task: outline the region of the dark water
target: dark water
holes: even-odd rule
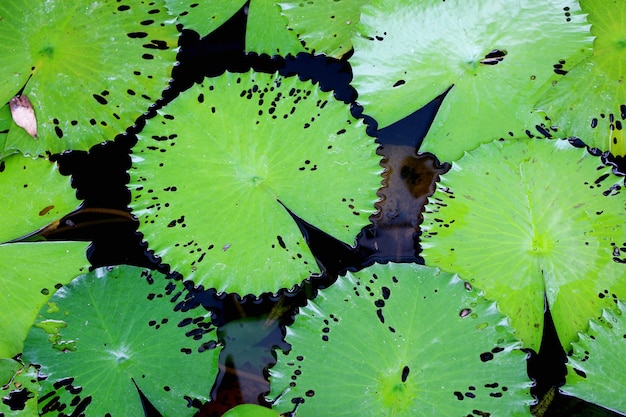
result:
[[[264,368],[275,362],[271,348],[289,349],[283,339],[284,325],[290,323],[297,309],[320,288],[330,285],[345,270],[358,270],[374,262],[423,262],[419,255],[419,214],[427,195],[433,191],[434,181],[448,168],[431,155],[418,155],[419,147],[445,93],[427,106],[395,124],[379,131],[373,120],[365,118],[369,134],[376,137],[381,146],[379,153],[388,171],[377,214],[359,236],[356,248],[349,247],[304,223],[313,252],[326,271],[324,276],[306,281],[298,291],[243,299],[234,294],[216,294],[213,290],[194,289],[197,303],[212,311],[214,321],[219,327],[219,337],[225,344],[220,361],[220,373],[212,392],[213,401],[201,409],[201,416],[218,416],[239,403],[263,403],[263,394],[270,390]],[[145,123],[141,117],[135,125],[113,142],[95,146],[88,152],[69,152],[58,157],[62,172],[72,176],[72,183],[83,202],[81,209],[65,218],[60,227],[47,235],[49,239],[75,239],[92,241],[88,255],[93,266],[132,264],[169,272],[151,256],[137,231],[138,223],[127,213],[130,195],[126,187],[128,179],[126,171],[130,166],[129,150],[136,141],[134,135]],[[302,80],[317,80],[324,91],[333,90],[337,99],[349,103],[355,101],[356,93],[350,86],[351,72],[347,62],[305,55],[282,59],[243,53],[246,16],[243,10],[203,40],[194,32],[184,31],[180,40],[179,64],[173,72],[174,81],[151,112],[175,98],[179,93],[205,77],[217,76],[225,71],[245,72],[250,69],[299,76]],[[558,342],[548,312],[546,319],[544,341],[538,354],[532,354],[527,372],[537,382],[533,392],[539,399],[564,382],[566,357]],[[575,398],[569,398],[557,393],[543,416],[584,415],[610,416],[615,414]],[[147,405],[147,415],[160,415]],[[358,116],[362,111],[356,106],[353,113]]]

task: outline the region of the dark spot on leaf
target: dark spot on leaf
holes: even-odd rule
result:
[[[99,103],[103,105],[109,104],[108,103],[108,102],[105,98],[98,94],[93,94],[94,99]],[[90,119],[93,120],[95,119]]]
[[[397,87],[401,86],[407,83],[406,82],[405,80],[399,80],[397,81],[393,84],[394,89],[396,87]]]
[[[487,362],[493,359],[494,357],[493,353],[489,352],[484,352],[480,354],[480,358],[482,362]]]
[[[408,366],[404,366],[402,372],[402,376],[401,378],[403,383],[406,382],[407,379],[410,371],[410,369]]]
[[[148,36],[149,35],[145,32],[131,32],[126,35],[130,38],[144,38]]]

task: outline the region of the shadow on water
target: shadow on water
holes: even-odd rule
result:
[[[66,216],[51,228],[35,236],[55,240],[69,239],[91,241],[88,257],[93,266],[128,264],[154,268],[167,273],[169,269],[151,255],[138,232],[138,223],[129,213],[130,194],[126,187],[130,162],[129,151],[136,141],[134,134],[144,126],[145,119],[203,78],[221,75],[224,71],[243,72],[250,70],[279,73],[319,83],[321,90],[333,91],[337,99],[351,104],[354,116],[364,118],[369,136],[375,137],[380,146],[378,151],[385,169],[377,214],[371,217],[372,224],[361,231],[353,247],[345,245],[293,215],[324,273],[306,280],[300,287],[288,291],[241,299],[237,294],[217,294],[215,290],[189,287],[195,303],[211,311],[215,324],[219,326],[218,337],[224,344],[220,359],[219,375],[211,393],[212,401],[201,408],[199,416],[218,416],[239,403],[266,404],[263,397],[269,390],[266,368],[275,362],[271,349],[290,349],[283,339],[285,325],[291,323],[298,308],[315,296],[317,290],[331,285],[337,277],[349,270],[356,271],[375,262],[424,262],[419,255],[419,226],[422,210],[428,196],[434,192],[435,181],[450,168],[448,163],[440,163],[432,154],[418,154],[419,147],[447,91],[421,109],[389,127],[378,130],[375,121],[363,114],[363,109],[354,103],[357,94],[351,86],[351,69],[346,61],[302,54],[284,58],[244,53],[246,15],[243,9],[206,38],[185,29],[180,38],[179,65],[173,70],[173,82],[156,105],[115,141],[95,146],[88,152],[69,152],[56,156],[63,174],[72,176],[72,184],[83,203],[77,211]],[[546,315],[546,329],[540,351],[529,358],[529,375],[537,382],[532,392],[539,398],[547,398],[536,410],[540,416],[590,415],[605,416],[619,415],[557,392],[564,381],[566,356],[559,343],[548,311]],[[146,416],[159,416],[146,397],[142,397]]]

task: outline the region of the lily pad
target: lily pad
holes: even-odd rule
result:
[[[410,0],[375,0],[362,8],[360,35],[354,38],[354,55],[351,59],[354,75],[353,85],[359,93],[358,101],[365,106],[365,112],[376,119],[380,128],[390,125],[424,106],[451,86],[424,141],[421,150],[434,153],[443,161],[453,161],[480,144],[502,137],[526,137],[525,131],[546,122],[540,114],[532,113],[540,87],[557,76],[553,65],[563,61],[573,64],[590,52],[592,40],[585,17],[576,0],[527,1],[522,8],[516,0],[455,0],[451,1],[429,0],[416,3]]]
[[[334,99],[331,92],[322,92],[314,84],[272,74],[250,73],[242,74],[227,73],[190,88],[148,122],[133,150],[129,187],[132,195],[131,208],[140,221],[139,231],[143,233],[151,249],[174,269],[196,283],[239,294],[259,293],[293,287],[318,269],[316,262],[288,209],[307,222],[347,243],[352,243],[375,209],[376,192],[381,182],[381,167],[374,140],[366,135],[363,121],[352,118],[348,106]]]
[[[15,154],[0,160],[0,194],[3,200],[0,206],[0,219],[3,219],[3,226],[0,232],[0,242],[15,239],[39,229],[77,208],[81,202],[76,198],[75,191],[71,186],[69,177],[63,176],[58,172],[58,165],[42,158],[33,159],[25,157],[20,154]]]
[[[54,305],[49,302],[51,295],[59,288],[88,267],[88,263],[85,254],[88,244],[83,242],[40,242],[36,243],[20,243],[0,245],[0,285],[3,289],[0,295],[0,309],[3,313],[3,318],[0,322],[0,358],[11,358],[22,351],[24,340],[39,310],[43,308],[55,309]]]
[[[182,283],[169,280],[162,274],[129,266],[111,268],[100,268],[78,277],[55,293],[49,301],[57,306],[55,310],[42,309],[26,340],[23,361],[41,365],[40,372],[48,378],[41,381],[40,402],[42,415],[56,413],[58,408],[68,415],[77,415],[84,411],[89,415],[137,416],[144,415],[136,385],[164,415],[191,416],[198,410],[188,407],[192,399],[208,400],[212,382],[217,374],[219,350],[216,346],[216,330],[211,324],[208,311],[183,311],[180,303],[185,299]]]
[[[624,221],[626,201],[620,192],[622,179],[612,174],[610,169],[585,150],[572,147],[565,140],[519,140],[483,145],[454,163],[451,170],[442,176],[435,193],[427,205],[422,228],[422,254],[427,265],[436,265],[444,270],[457,272],[463,278],[485,290],[486,297],[497,300],[503,312],[511,317],[512,324],[527,347],[538,350],[542,334],[544,310],[544,292],[562,345],[568,346],[587,325],[589,319],[597,316],[604,302],[596,295],[605,289],[620,295],[626,295],[626,227]]]
[[[0,401],[0,415],[4,417],[33,416],[38,415],[38,403],[37,405],[39,384],[38,377],[38,370],[33,365],[18,368],[9,381],[3,381],[0,391],[0,397],[2,397],[2,401]]]
[[[312,53],[323,53],[331,57],[340,58],[352,49],[352,39],[356,34],[362,5],[367,2],[363,0],[316,0],[312,1],[283,1],[279,3],[283,14],[289,20],[289,26],[298,36],[306,51]]]
[[[560,388],[562,392],[576,396],[587,401],[619,412],[626,413],[626,399],[623,394],[626,387],[622,377],[626,372],[626,366],[623,359],[626,354],[626,321],[623,314],[626,310],[626,304],[614,298],[618,309],[604,309],[600,318],[591,320],[587,331],[579,334],[579,339],[573,343],[573,353],[568,357],[566,382],[564,386]],[[607,292],[606,297],[612,297]]]
[[[540,110],[544,111],[560,129],[564,135],[579,137],[589,146],[612,152],[615,155],[626,155],[626,131],[622,126],[626,121],[626,69],[624,65],[626,61],[626,3],[622,1],[585,0],[580,2],[584,12],[589,13],[588,20],[592,24],[591,32],[595,37],[593,48],[593,54],[567,72],[566,76],[554,83],[537,105]]]
[[[38,139],[34,139],[14,123],[9,131],[5,148],[21,150],[25,154],[42,155],[46,151],[57,153],[69,149],[87,150],[94,144],[108,140],[123,132],[158,98],[167,86],[176,56],[177,31],[161,0],[148,3],[141,0],[103,1],[86,3],[81,0],[36,0],[27,4],[17,1],[4,1],[0,6],[0,38],[5,39],[0,46],[0,64],[7,75],[0,79],[0,103],[6,103],[18,93],[27,95],[34,109],[38,125]]]
[[[278,55],[296,54],[304,51],[294,32],[287,29],[287,19],[281,15],[279,5],[272,1],[252,0],[248,2],[240,0],[236,1],[228,0],[216,0],[200,2],[193,0],[165,0],[168,8],[173,15],[188,29],[194,30],[202,36],[206,36],[224,23],[245,5],[247,18],[245,41],[245,52],[254,52],[259,54]]]
[[[527,415],[532,398],[529,392],[531,384],[526,373],[526,354],[519,350],[521,344],[513,335],[513,330],[494,302],[485,299],[475,290],[452,274],[414,264],[390,264],[373,266],[340,279],[301,309],[294,324],[287,328],[286,341],[293,345],[288,355],[277,352],[277,363],[270,371],[271,392],[268,397],[279,412],[289,412],[297,406],[297,416],[340,415],[378,416]]]
[[[197,32],[202,36],[206,36],[224,23],[245,5],[246,0],[213,0],[209,1],[187,0],[165,0],[165,4],[168,10],[186,29],[190,29]]]

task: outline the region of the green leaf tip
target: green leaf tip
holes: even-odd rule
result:
[[[288,354],[277,353],[277,364],[269,369],[271,390],[268,396],[275,410],[285,413],[297,407],[297,414],[302,417],[319,415],[404,416],[467,415],[479,411],[484,414],[527,415],[532,398],[529,392],[531,382],[526,375],[526,356],[507,321],[494,302],[484,299],[478,291],[462,281],[455,275],[415,264],[391,264],[376,264],[356,273],[348,273],[302,308],[293,325],[287,327],[286,340],[293,347]]]
[[[293,287],[317,270],[317,265],[300,230],[285,207],[310,224],[347,243],[352,243],[374,212],[382,170],[375,140],[367,135],[362,120],[353,118],[347,105],[334,99],[331,92],[323,92],[313,84],[277,75],[249,72],[242,74],[226,73],[220,77],[208,79],[186,91],[146,125],[133,149],[129,188],[132,195],[131,207],[140,221],[139,229],[152,250],[175,270],[196,283],[222,291],[255,294]]]
[[[586,326],[589,318],[595,317],[606,300],[597,297],[598,288],[608,288],[618,295],[626,294],[626,276],[623,252],[626,248],[626,230],[623,219],[625,204],[620,178],[584,149],[574,148],[565,140],[516,140],[482,145],[453,164],[451,170],[442,176],[436,191],[427,204],[422,225],[422,254],[427,265],[436,265],[444,270],[457,272],[460,276],[483,289],[487,297],[497,300],[504,313],[510,316],[514,327],[527,347],[538,350],[542,333],[545,295],[561,342],[567,347]]]

